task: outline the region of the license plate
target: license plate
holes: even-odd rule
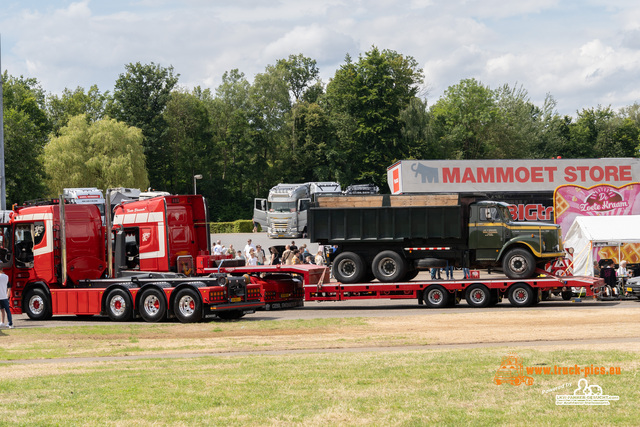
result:
[[[239,302],[243,299],[240,297],[234,297],[229,300],[233,303],[238,302]]]
[[[287,293],[283,294],[281,294],[281,298],[286,298],[290,297],[291,294]]]
[[[627,292],[633,292],[633,289],[629,287],[627,288]]]

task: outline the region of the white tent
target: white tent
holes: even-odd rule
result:
[[[616,247],[615,259],[619,260],[626,259],[629,254],[621,253],[621,246],[629,243],[640,244],[640,215],[621,215],[619,216],[577,216],[567,233],[564,242],[564,249],[574,248],[573,261],[573,274],[577,276],[593,276],[593,270],[594,252],[593,248]],[[636,261],[628,259],[628,263]]]

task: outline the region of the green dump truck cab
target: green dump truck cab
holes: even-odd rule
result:
[[[507,204],[493,201],[467,202],[462,201],[455,205],[439,206],[385,206],[351,207],[313,207],[309,213],[309,236],[311,241],[326,245],[338,245],[338,251],[334,255],[332,268],[335,278],[344,283],[355,283],[376,278],[382,282],[407,281],[416,276],[419,270],[450,265],[460,267],[502,269],[510,279],[525,279],[534,276],[537,265],[543,264],[551,259],[563,256],[559,226],[549,223],[515,222],[511,216]]]

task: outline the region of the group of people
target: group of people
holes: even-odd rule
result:
[[[236,259],[244,259],[247,265],[278,265],[282,264],[286,265],[305,264],[325,265],[325,260],[322,247],[321,246],[316,254],[311,254],[304,243],[299,249],[294,240],[290,244],[285,246],[285,250],[280,254],[274,246],[270,248],[267,254],[260,244],[256,245],[249,238],[243,250],[235,250],[231,244],[228,249],[218,239],[212,249],[212,255],[232,255]]]
[[[618,267],[616,270],[613,260],[606,260],[600,268],[600,263],[594,261],[594,276],[600,277],[604,279],[606,290],[606,292],[612,294],[608,296],[612,296],[619,297],[622,293],[626,279],[632,274],[627,268],[627,261],[623,260],[620,262]]]

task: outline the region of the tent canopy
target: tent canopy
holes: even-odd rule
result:
[[[564,243],[565,249],[574,248],[573,261],[574,275],[593,275],[593,247],[612,246],[619,246],[626,243],[640,243],[640,215],[623,215],[619,216],[578,216],[567,232]]]

